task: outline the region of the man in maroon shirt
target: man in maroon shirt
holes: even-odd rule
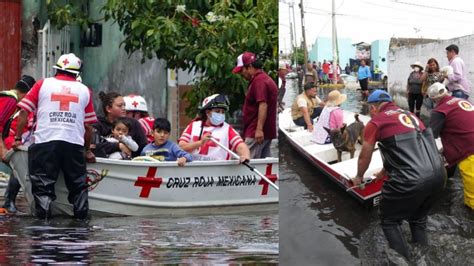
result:
[[[357,176],[351,181],[356,185],[360,184],[370,163],[375,146],[377,142],[382,156],[383,168],[380,172],[375,174],[376,178],[388,177],[384,182],[382,189],[379,215],[381,220],[381,225],[389,246],[408,258],[409,256],[408,246],[403,236],[399,225],[404,220],[408,220],[413,241],[422,245],[428,245],[426,230],[427,215],[435,200],[438,192],[443,189],[446,176],[442,159],[439,155],[431,130],[427,130],[421,121],[413,114],[401,109],[393,103],[390,95],[382,90],[375,90],[368,98],[372,118],[365,128],[363,145],[358,160]]]
[[[233,73],[238,73],[248,80],[249,84],[243,108],[243,129],[245,142],[249,147],[251,154],[251,158],[264,158],[270,156],[270,146],[272,139],[276,139],[276,128],[277,98],[278,92],[276,83],[262,70],[262,62],[256,58],[255,54],[249,52],[245,52],[237,58],[237,66],[233,69]]]
[[[428,88],[428,95],[436,105],[431,114],[430,125],[433,131],[435,137],[440,137],[443,145],[443,154],[448,164],[448,172],[454,173],[457,165],[463,182],[464,196],[464,204],[474,211],[474,107],[470,102],[462,98],[453,97],[448,95],[448,90],[443,84],[436,82]]]

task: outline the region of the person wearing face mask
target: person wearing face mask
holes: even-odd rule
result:
[[[222,144],[235,152],[240,156],[240,161],[243,162],[250,159],[250,150],[241,137],[233,127],[225,122],[225,113],[229,108],[229,102],[226,96],[222,94],[214,94],[204,99],[200,111],[199,118],[191,122],[184,131],[178,141],[179,146],[185,151],[191,153],[193,160],[203,160],[207,161],[214,160],[227,160],[231,159],[230,154],[209,139],[213,137]]]
[[[411,65],[411,68],[414,70],[410,74],[408,78],[407,85],[407,95],[409,108],[410,112],[415,113],[417,117],[420,117],[420,112],[423,101],[422,86],[423,82],[422,77],[422,72],[423,68],[420,62],[418,61]],[[416,111],[414,110],[416,105]]]

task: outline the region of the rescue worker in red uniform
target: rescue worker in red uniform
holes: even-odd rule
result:
[[[369,165],[377,140],[383,160],[383,169],[376,174],[376,178],[389,177],[384,182],[381,195],[380,211],[381,225],[390,247],[407,258],[409,257],[408,247],[399,226],[403,220],[408,220],[413,241],[422,245],[427,245],[428,241],[426,233],[426,227],[427,215],[436,198],[436,194],[443,189],[446,177],[442,159],[438,152],[431,130],[425,128],[422,122],[413,114],[401,109],[393,103],[390,95],[382,90],[376,90],[367,98],[372,118],[365,127],[363,147],[359,156],[357,175],[352,181],[356,185],[360,184]]]
[[[16,127],[16,123],[18,114],[16,105],[28,92],[33,86],[36,81],[33,77],[24,74],[16,84],[14,90],[4,91],[0,91],[0,132],[1,136],[0,141],[0,157],[3,159],[7,151],[11,148],[12,144],[13,138],[8,138],[11,133]],[[17,195],[21,187],[17,178],[12,174],[9,179],[7,187],[5,191],[5,201],[2,207],[6,209],[11,213],[16,213],[17,209],[15,203]],[[11,122],[10,126],[7,125],[11,118]]]
[[[428,88],[428,95],[437,106],[432,111],[430,123],[434,136],[436,137],[440,136],[443,146],[443,154],[448,164],[448,169],[454,170],[458,166],[464,187],[464,204],[474,210],[474,106],[468,101],[461,98],[456,98],[448,95],[448,91],[444,85],[440,83],[435,83]]]
[[[86,179],[86,158],[91,162],[95,161],[94,154],[89,150],[92,130],[90,124],[97,121],[92,102],[92,94],[89,88],[76,80],[81,70],[82,64],[80,59],[71,53],[61,56],[53,68],[57,69],[55,76],[38,81],[24,98],[17,104],[21,109],[16,133],[14,146],[21,145],[21,136],[29,113],[35,112],[37,117],[37,124],[34,134],[35,143],[28,148],[28,159],[30,178],[32,186],[32,191],[35,201],[36,216],[41,219],[48,219],[51,215],[51,204],[56,198],[54,187],[60,171],[64,173],[64,181],[69,192],[68,199],[73,206],[74,217],[81,219],[86,218],[88,214],[88,193]]]
[[[125,108],[127,117],[133,118],[137,120],[142,127],[147,138],[148,143],[154,142],[154,138],[153,133],[154,123],[155,119],[151,116],[150,116],[145,99],[141,96],[131,94],[127,96],[123,97],[125,104]]]

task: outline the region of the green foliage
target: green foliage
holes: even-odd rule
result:
[[[190,71],[195,70],[203,74],[195,79],[193,90],[184,96],[192,103],[186,113],[191,114],[205,97],[214,93],[224,93],[228,95],[231,101],[231,110],[236,110],[243,103],[247,81],[231,72],[236,63],[237,56],[245,51],[252,51],[264,62],[264,70],[276,80],[276,69],[278,50],[277,44],[278,36],[278,4],[276,0],[261,1],[255,0],[195,0],[191,1],[177,0],[106,0],[102,8],[105,20],[117,22],[125,37],[121,44],[128,54],[138,51],[143,54],[142,62],[155,57],[166,60],[168,68],[180,68]],[[64,5],[50,9],[49,14],[54,16],[58,25],[68,24],[72,22],[81,23],[81,16],[74,13],[71,4],[67,10]],[[86,0],[75,0],[81,2]]]
[[[295,47],[290,57],[291,59],[292,65],[295,64],[295,52],[296,54],[296,58],[298,66],[299,65],[304,65],[304,53],[302,48]]]

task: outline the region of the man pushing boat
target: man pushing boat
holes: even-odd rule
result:
[[[35,142],[28,148],[28,164],[32,186],[32,192],[35,200],[36,216],[44,220],[51,216],[51,204],[56,198],[54,187],[61,169],[69,192],[69,202],[74,206],[74,217],[84,219],[88,214],[88,195],[86,179],[86,158],[90,161],[95,161],[95,157],[89,149],[92,130],[90,123],[97,121],[92,102],[92,95],[90,89],[76,80],[82,68],[82,61],[72,53],[61,56],[53,68],[57,69],[56,76],[38,81],[17,106],[21,108],[14,147],[21,145],[21,135],[26,124],[28,113],[36,112],[38,123],[34,134]]]
[[[367,124],[365,129],[363,146],[358,161],[358,168],[356,177],[352,179],[354,185],[360,184],[371,161],[373,152],[377,141],[383,159],[383,169],[376,174],[376,178],[388,177],[382,188],[380,207],[380,213],[381,225],[389,246],[404,256],[409,257],[408,247],[400,228],[401,220],[408,220],[410,227],[413,242],[423,245],[428,245],[426,230],[427,215],[436,198],[436,194],[443,189],[446,177],[442,159],[438,152],[431,129],[426,129],[421,120],[411,113],[401,109],[393,103],[390,95],[382,90],[376,90],[368,98],[368,102],[372,119]]]

